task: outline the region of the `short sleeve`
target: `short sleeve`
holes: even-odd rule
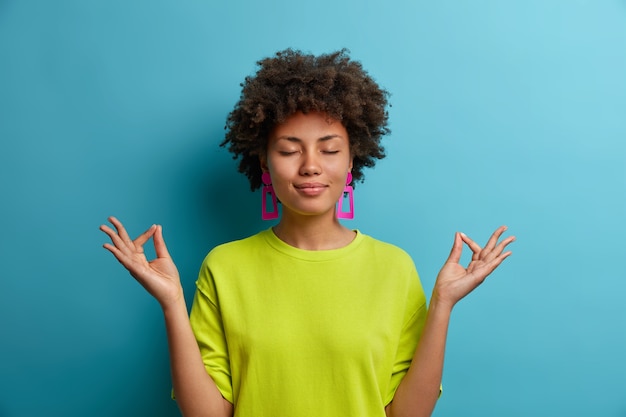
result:
[[[425,295],[416,271],[413,269],[411,279],[407,293],[406,310],[406,315],[402,329],[400,334],[390,382],[385,401],[385,405],[389,404],[392,400],[399,385],[409,369],[425,324],[427,309]]]
[[[211,377],[224,398],[233,403],[233,393],[228,348],[214,282],[205,258],[196,284],[197,288],[190,314],[190,322],[198,344],[206,371]]]

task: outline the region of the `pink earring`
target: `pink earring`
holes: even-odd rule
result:
[[[264,172],[261,179],[264,185],[262,189],[262,220],[270,220],[278,218],[278,214],[277,199],[273,187],[271,183],[271,178],[269,172]],[[269,195],[271,196],[272,204],[272,211],[268,212],[267,209],[267,197]]]
[[[340,198],[337,205],[336,212],[337,218],[344,219],[354,219],[354,208],[353,191],[353,187],[349,185],[352,181],[352,175],[349,171],[346,180],[346,185]],[[343,211],[343,201],[346,193],[349,203],[349,211]]]

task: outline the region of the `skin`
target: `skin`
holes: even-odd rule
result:
[[[263,170],[270,173],[274,190],[282,205],[282,217],[273,230],[277,236],[291,245],[302,249],[313,250],[335,249],[345,246],[355,238],[355,232],[341,225],[335,216],[335,205],[341,196],[346,183],[347,176],[352,167],[352,156],[350,152],[348,133],[342,124],[322,113],[313,112],[308,114],[296,113],[274,128],[270,134],[266,154],[261,157],[261,166]]]
[[[283,206],[283,215],[274,229],[277,236],[285,242],[301,249],[318,250],[339,248],[347,245],[354,239],[355,233],[341,225],[335,217],[335,204],[341,196],[347,175],[352,166],[348,135],[341,123],[321,113],[296,113],[274,128],[268,139],[267,153],[260,158],[262,169],[270,173],[274,189]],[[184,416],[229,417],[233,415],[233,405],[222,397],[215,384],[205,370],[197,344],[190,325],[178,271],[166,247],[161,226],[154,225],[135,239],[131,239],[119,219],[109,217],[112,228],[104,224],[100,228],[112,241],[103,245],[159,303],[163,312],[168,340],[172,378],[178,404]],[[430,416],[438,398],[442,375],[446,340],[452,310],[456,303],[477,288],[512,252],[504,250],[516,239],[512,236],[502,239],[506,226],[500,226],[483,247],[462,233],[455,234],[450,254],[438,275],[434,287],[423,332],[410,367],[398,388],[393,400],[385,409],[387,417],[415,417]],[[143,246],[151,239],[154,243],[156,258],[149,261],[144,254]],[[473,252],[471,262],[466,267],[459,263],[464,245]]]
[[[484,282],[487,276],[501,264],[512,253],[504,249],[515,240],[514,235],[500,240],[507,227],[502,225],[492,235],[486,245],[482,247],[464,234],[457,232],[448,258],[438,274],[429,305],[425,326],[410,367],[398,388],[393,400],[385,409],[387,416],[400,417],[406,416],[419,417],[432,415],[437,400],[442,377],[446,339],[452,310],[455,304]],[[468,246],[473,253],[471,262],[466,268],[459,263],[464,245]]]

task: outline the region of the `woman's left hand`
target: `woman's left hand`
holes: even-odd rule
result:
[[[499,242],[500,237],[507,230],[506,226],[500,226],[492,235],[483,248],[463,233],[456,233],[452,249],[446,262],[438,274],[433,293],[433,300],[452,309],[457,302],[467,295],[483,282],[488,275],[492,272],[512,253],[511,251],[503,252],[508,245],[516,239],[513,235]],[[459,263],[464,243],[473,251],[472,260],[466,268]]]

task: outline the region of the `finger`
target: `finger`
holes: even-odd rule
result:
[[[143,252],[143,245],[154,235],[157,228],[156,225],[152,225],[143,233],[134,240],[133,243],[137,251]]]
[[[122,262],[121,259],[126,257],[125,256],[122,251],[121,251],[115,246],[109,243],[105,243],[104,245],[103,243],[103,248],[104,248],[113,254],[118,260],[118,261]]]
[[[111,252],[115,257],[120,264],[135,278],[139,280],[141,276],[146,269],[146,262],[143,263],[125,253],[116,247],[107,243],[102,246]]]
[[[490,261],[484,263],[480,266],[475,268],[472,272],[476,279],[477,279],[481,282],[497,268],[506,258],[512,254],[511,250],[503,253]]]
[[[462,252],[463,246],[463,242],[461,238],[461,233],[457,232],[455,234],[453,245],[450,253],[446,263],[459,263]]]
[[[119,249],[115,246],[109,243],[105,243],[103,246],[105,249],[112,253],[119,263],[123,265],[126,269],[130,270],[130,259],[128,255],[124,254],[124,252]]]
[[[115,231],[108,226],[106,225],[101,225],[99,229],[108,235],[114,245],[118,248],[122,248],[127,246],[126,244],[121,238],[116,231]]]
[[[113,216],[111,216],[108,220],[113,224],[117,231],[121,239],[128,244],[132,244],[132,240],[128,234],[126,230],[122,224],[118,219]]]
[[[508,245],[516,240],[515,236],[510,236],[498,243],[495,248],[494,247],[492,251],[488,252],[484,259],[485,262],[489,262],[493,259],[501,254]]]
[[[170,256],[163,237],[163,233],[162,226],[156,226],[156,230],[154,236],[154,243],[155,253],[158,258],[170,258]]]
[[[486,250],[491,251],[496,245],[498,241],[502,235],[507,229],[507,226],[503,225],[504,226],[501,226],[492,234],[484,248]]]
[[[473,253],[472,259],[473,261],[478,259],[480,254],[482,250],[481,246],[466,235],[464,233],[460,233],[462,239],[468,246],[472,251]]]

